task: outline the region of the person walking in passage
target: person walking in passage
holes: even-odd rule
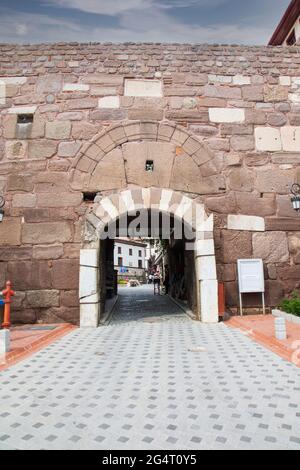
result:
[[[154,291],[154,295],[158,294],[159,295],[160,295],[161,285],[161,277],[159,269],[156,265],[153,277]]]

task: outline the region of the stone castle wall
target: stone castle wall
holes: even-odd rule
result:
[[[79,256],[86,216],[92,209],[92,202],[84,201],[82,192],[117,193],[127,188],[146,187],[170,188],[205,204],[208,213],[214,213],[216,222],[215,237],[219,280],[225,281],[228,305],[237,306],[236,271],[236,258],[262,257],[265,264],[268,305],[276,305],[282,296],[300,285],[300,219],[291,208],[289,192],[291,184],[300,180],[300,48],[278,48],[227,46],[137,44],[56,44],[27,46],[0,45],[0,192],[4,194],[6,201],[4,222],[0,223],[0,286],[10,277],[18,293],[15,301],[14,321],[78,321],[78,282]],[[151,176],[144,171],[145,158],[154,160],[155,170]],[[33,115],[33,123],[22,124],[20,118]]]

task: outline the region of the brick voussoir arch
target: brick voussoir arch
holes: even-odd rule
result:
[[[205,233],[206,239],[213,238],[213,215],[208,216],[205,211],[204,205],[197,203],[192,199],[178,192],[171,189],[151,188],[137,188],[127,190],[107,196],[98,195],[95,199],[93,211],[88,217],[87,221],[96,231],[98,237],[100,238],[103,231],[106,226],[114,222],[121,216],[127,213],[143,210],[153,210],[174,215],[192,228],[201,240],[201,234]]]
[[[147,140],[161,142],[169,142],[180,147],[183,152],[192,157],[196,164],[200,166],[215,158],[213,154],[206,144],[199,140],[190,132],[182,126],[168,121],[159,122],[155,121],[127,121],[119,123],[108,128],[93,137],[91,141],[84,145],[80,150],[75,161],[73,168],[78,171],[86,173],[92,173],[96,166],[109,152],[123,144],[130,142]]]

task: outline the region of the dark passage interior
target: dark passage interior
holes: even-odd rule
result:
[[[170,311],[170,302],[175,306],[175,310],[181,307],[198,319],[198,308],[196,283],[195,252],[191,249],[194,238],[192,230],[188,227],[183,225],[182,220],[176,219],[168,214],[149,210],[146,214],[126,214],[115,222],[114,227],[107,226],[104,236],[100,243],[100,290],[101,294],[100,319],[105,316],[117,295],[121,294],[118,302],[123,302],[130,304],[130,298],[135,299],[139,290],[142,297],[139,302],[140,306],[141,318],[145,316],[145,307],[150,307],[149,314],[155,315],[155,306],[148,305],[149,295],[153,295],[154,300],[153,286],[149,278],[153,268],[153,264],[158,263],[161,277],[161,296],[166,296],[166,301],[156,301],[160,316],[165,308],[166,316]],[[143,283],[138,287],[129,287],[118,285],[118,273],[114,257],[114,251],[115,243],[121,238],[140,240],[147,243],[151,240],[158,240],[157,246],[161,247],[156,259],[148,260]],[[178,302],[179,306],[169,300],[169,296]],[[126,302],[124,297],[126,288]]]

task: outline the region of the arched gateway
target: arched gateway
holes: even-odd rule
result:
[[[74,189],[83,188],[88,192],[101,192],[96,196],[92,210],[86,217],[85,232],[80,258],[80,323],[82,327],[97,327],[99,323],[100,307],[102,301],[100,273],[101,255],[101,245],[105,228],[125,215],[143,212],[168,214],[190,229],[194,236],[187,248],[194,252],[193,261],[195,263],[197,304],[197,316],[202,322],[213,323],[218,322],[218,291],[213,233],[213,216],[207,216],[203,204],[185,194],[190,193],[199,194],[201,186],[209,184],[209,177],[204,175],[217,173],[217,169],[212,152],[201,142],[195,138],[184,128],[173,123],[141,122],[133,122],[112,127],[96,137],[80,151],[74,166],[72,182]],[[110,172],[113,164],[114,172]],[[108,194],[102,192],[104,188]]]
[[[85,245],[80,254],[80,323],[82,327],[98,327],[101,301],[100,276],[101,244],[105,238],[103,235],[106,228],[126,214],[131,214],[145,212],[158,212],[170,215],[181,220],[184,226],[188,226],[194,234],[194,238],[186,248],[194,252],[194,259],[197,285],[198,315],[202,322],[213,323],[218,322],[218,289],[213,234],[213,215],[207,217],[203,205],[196,203],[191,199],[179,193],[168,189],[146,188],[128,190],[106,197],[96,199],[93,210],[87,217],[85,231]]]

